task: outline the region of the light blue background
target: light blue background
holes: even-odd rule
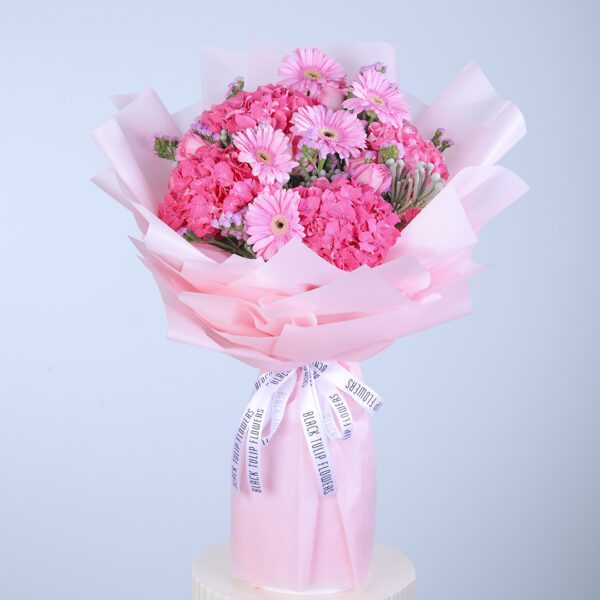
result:
[[[497,265],[472,282],[476,314],[404,340],[364,365],[367,379],[388,400],[384,415],[374,421],[379,465],[379,538],[407,552],[418,567],[418,600],[590,600],[598,598],[599,524],[598,230],[600,219],[598,192],[598,3],[521,1],[338,2],[207,2],[108,0],[86,2],[6,2],[0,12],[1,329],[0,392],[0,594],[1,600],[160,600],[189,598],[190,560],[204,547],[227,536],[230,433],[246,400],[254,371],[223,356],[166,341],[162,302],[149,273],[141,266],[127,236],[137,231],[131,217],[87,180],[105,164],[88,133],[112,113],[109,95],[153,86],[173,111],[197,98],[201,44],[240,48],[256,38],[312,44],[328,41],[382,39],[396,44],[402,84],[427,101],[471,58],[479,62],[502,95],[513,98],[528,118],[529,136],[503,161],[531,184],[532,192],[485,229],[477,260]]]

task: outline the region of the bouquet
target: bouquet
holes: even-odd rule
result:
[[[295,591],[338,590],[363,587],[369,573],[375,521],[375,463],[369,419],[384,405],[376,391],[363,381],[358,363],[382,350],[399,338],[471,312],[467,280],[480,269],[471,259],[482,226],[527,190],[521,179],[494,163],[525,133],[524,120],[516,107],[498,96],[477,66],[470,63],[429,107],[414,99],[396,85],[394,52],[387,44],[355,44],[328,49],[299,48],[284,53],[260,46],[247,55],[207,50],[204,54],[204,102],[171,116],[153,91],[114,98],[119,112],[93,134],[112,166],[93,180],[133,213],[142,233],[135,245],[158,283],[166,308],[170,338],[224,352],[260,370],[250,400],[233,435],[231,556],[233,576],[257,586]]]

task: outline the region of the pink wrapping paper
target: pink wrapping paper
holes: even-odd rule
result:
[[[338,494],[321,498],[304,438],[297,401],[297,385],[281,427],[264,453],[265,494],[251,494],[244,480],[242,493],[232,492],[231,542],[232,576],[259,586],[302,591],[314,590],[348,589],[363,586],[370,568],[375,522],[376,483],[375,478],[375,460],[369,416],[355,404],[350,405],[354,420],[353,435],[346,441],[329,441],[338,487]],[[358,365],[351,365],[351,371],[361,377]]]
[[[495,163],[526,133],[523,117],[513,104],[499,97],[476,64],[469,63],[429,107],[413,98],[413,120],[425,137],[442,125],[456,145],[445,153],[451,177],[444,189],[405,229],[381,266],[342,272],[295,239],[268,262],[226,254],[210,246],[189,243],[157,218],[156,209],[166,190],[172,165],[153,154],[149,140],[154,132],[179,136],[202,109],[222,99],[228,80],[245,73],[248,90],[261,83],[276,81],[279,59],[289,49],[263,45],[246,54],[209,50],[204,51],[202,87],[205,101],[171,116],[153,90],[115,98],[118,113],[93,133],[96,141],[112,165],[93,181],[133,213],[141,233],[134,244],[158,283],[166,308],[170,339],[221,351],[262,370],[287,370],[317,360],[359,362],[377,353],[401,337],[467,314],[472,310],[467,280],[481,269],[471,259],[481,228],[528,189],[518,177]],[[234,575],[257,585],[294,589],[361,587],[367,575],[373,538],[375,471],[368,416],[354,405],[355,430],[350,440],[331,443],[339,487],[338,496],[319,498],[293,400],[278,432],[264,453],[266,494],[251,494],[246,488],[232,500],[232,542]],[[395,72],[393,48],[385,44],[363,44],[322,48],[345,65],[351,78],[360,65],[382,60]]]

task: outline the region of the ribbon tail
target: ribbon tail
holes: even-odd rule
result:
[[[246,476],[249,487],[252,492],[258,493],[262,493],[263,489],[261,462],[261,453],[263,444],[262,435],[268,412],[270,399],[268,395],[270,389],[266,386],[256,394],[258,396],[254,413],[251,423],[246,435]]]
[[[231,473],[232,485],[235,490],[239,492],[240,490],[240,467],[241,453],[247,433],[248,426],[254,415],[254,411],[249,404],[238,425],[234,439],[231,467]]]
[[[327,432],[330,438],[337,440],[345,440],[351,438],[353,427],[353,418],[349,407],[343,395],[327,380],[322,379],[316,382],[316,386],[321,400],[321,405],[323,409],[323,416]]]
[[[254,416],[261,396],[264,392],[264,388],[268,385],[268,382],[273,374],[269,372],[260,375],[255,384],[255,392],[252,396],[241,419],[238,424],[234,438],[231,466],[231,475],[232,485],[235,490],[239,492],[241,488],[240,481],[240,469],[242,449],[248,433],[248,427]]]
[[[302,384],[300,390],[301,419],[307,447],[312,461],[320,495],[325,496],[335,494],[336,486],[333,466],[327,440],[327,436],[323,422],[321,411],[319,405],[311,368],[304,367]]]
[[[352,398],[370,414],[374,416],[383,406],[383,401],[379,395],[371,388],[339,364],[335,363],[328,363],[327,368],[321,371],[320,376],[332,383],[336,388]]]

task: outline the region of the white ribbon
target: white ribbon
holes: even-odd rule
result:
[[[373,416],[383,405],[383,401],[373,390],[337,363],[314,362],[303,367],[299,390],[299,405],[304,434],[321,495],[325,496],[336,493],[335,476],[327,439],[344,440],[351,438],[353,426],[352,414],[344,396],[350,397]],[[288,402],[297,382],[294,370],[280,372],[270,372],[262,374],[255,383],[255,391],[239,423],[234,440],[231,470],[233,487],[240,491],[240,465],[242,450],[245,445],[246,477],[250,490],[262,494],[264,486],[262,476],[261,457],[262,451],[276,433],[283,419]]]

